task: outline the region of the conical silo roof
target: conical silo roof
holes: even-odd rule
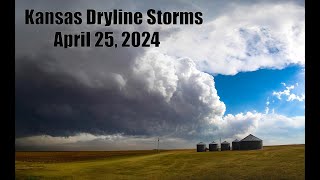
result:
[[[262,140],[256,137],[251,134],[248,135],[248,136],[241,140],[242,141],[262,141]]]

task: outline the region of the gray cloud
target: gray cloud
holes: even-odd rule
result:
[[[91,59],[90,65],[82,68],[78,64],[71,67],[59,68],[60,64],[67,59],[58,59],[42,56],[32,59],[16,59],[16,136],[22,136],[38,134],[61,135],[69,135],[81,132],[87,132],[95,134],[104,134],[123,133],[129,135],[148,135],[171,134],[175,136],[185,135],[192,130],[200,131],[207,126],[210,119],[223,116],[225,109],[224,104],[220,101],[214,86],[214,82],[211,76],[196,69],[194,64],[191,60],[185,59],[174,61],[169,57],[153,52],[148,52],[141,57],[137,57],[133,65],[123,64],[116,72],[116,67],[109,71],[98,71],[104,64]],[[122,53],[118,56],[114,55],[109,61],[120,61]],[[82,59],[76,58],[80,64]],[[106,65],[106,69],[111,67]]]

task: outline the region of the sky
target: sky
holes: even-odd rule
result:
[[[290,66],[280,70],[261,69],[253,72],[241,72],[234,76],[219,75],[215,76],[216,89],[218,90],[220,98],[227,105],[226,113],[234,114],[246,111],[254,111],[263,112],[268,107],[271,113],[272,108],[278,113],[294,116],[304,115],[304,97],[302,98],[305,92],[304,69],[298,66]],[[278,95],[279,92],[283,92],[287,87],[292,85],[296,87],[291,91],[290,95],[284,94]],[[288,100],[288,98],[291,94],[294,94],[298,97],[302,99],[296,98]],[[267,107],[267,102],[269,102]]]
[[[58,3],[46,0],[17,0],[16,4],[15,55],[15,102],[16,150],[107,150],[154,149],[159,136],[161,149],[182,148],[194,148],[196,143],[201,141],[207,143],[214,141],[241,139],[249,134],[253,134],[263,140],[264,145],[295,144],[303,144],[305,140],[305,16],[304,1],[208,1],[134,1],[86,1]],[[108,27],[98,25],[24,25],[24,9],[32,9],[46,11],[78,11],[85,12],[87,8],[102,11],[117,9],[145,12],[151,8],[164,11],[202,11],[204,20],[202,25],[116,25]],[[133,48],[70,48],[66,49],[53,47],[53,36],[56,31],[71,33],[105,31],[113,31],[116,35],[124,31],[159,31],[161,47]]]

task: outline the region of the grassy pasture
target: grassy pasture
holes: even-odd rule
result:
[[[204,152],[195,152],[195,149],[190,150],[168,150],[157,153],[151,150],[139,151],[92,151],[70,152],[16,152],[16,179],[165,179],[265,179],[304,179],[304,162],[305,145],[287,145],[285,146],[267,146],[262,150],[240,151]]]

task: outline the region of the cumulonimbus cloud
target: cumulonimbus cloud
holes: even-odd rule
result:
[[[192,130],[201,131],[212,119],[222,117],[225,111],[225,105],[220,100],[214,85],[213,77],[206,73],[199,71],[193,61],[187,58],[176,60],[156,52],[147,51],[143,56],[137,56],[132,66],[123,66],[121,71],[111,72],[98,71],[101,67],[100,60],[92,60],[89,67],[83,68],[79,66],[68,67],[73,71],[67,71],[67,68],[57,68],[62,61],[52,58],[24,59],[17,60],[16,67],[16,111],[17,117],[16,121],[18,133],[24,132],[28,134],[34,133],[39,134],[46,133],[56,135],[65,132],[66,134],[76,132],[105,133],[116,133],[120,132],[131,135],[154,135],[168,133],[178,136]],[[115,56],[111,61],[118,61],[120,57]]]

